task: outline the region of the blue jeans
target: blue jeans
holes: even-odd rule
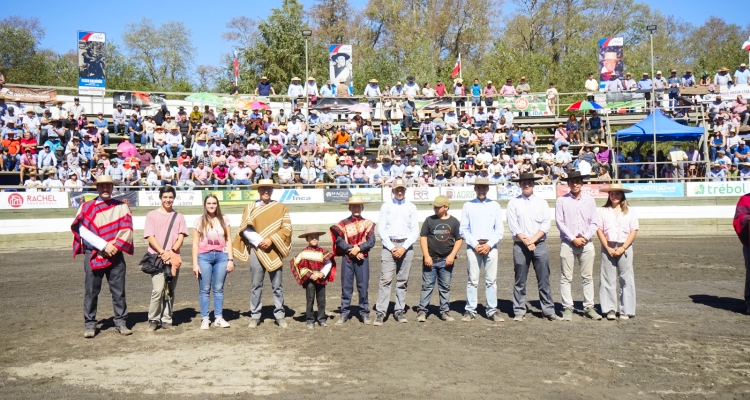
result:
[[[107,146],[109,145],[109,133],[105,132],[106,133],[102,133],[102,137],[103,143],[106,147]]]
[[[479,96],[473,96],[472,99],[471,103],[472,107],[477,107],[481,106],[481,97]]]
[[[422,281],[422,286],[419,305],[418,307],[419,311],[426,312],[431,299],[436,281],[438,282],[438,287],[440,299],[440,312],[444,313],[449,311],[450,293],[450,288],[453,266],[446,267],[444,259],[439,261],[433,261],[432,269],[423,266]]]
[[[222,317],[223,310],[224,290],[224,284],[227,272],[228,253],[214,250],[207,253],[202,253],[198,255],[198,264],[201,272],[198,279],[199,287],[199,302],[202,319],[207,319],[209,316],[209,294],[213,288],[214,308],[214,318]]]
[[[358,185],[362,185],[362,187],[363,187],[368,184],[368,181],[365,179],[367,178],[355,178],[354,180],[354,184]]]
[[[238,179],[234,180],[234,186],[238,186],[236,187],[243,186],[248,186],[252,184],[251,180],[249,179]]]
[[[370,141],[374,139],[374,137],[372,133],[372,131],[371,131],[366,134],[365,135],[365,147],[367,148],[371,147],[369,145]]]
[[[231,186],[231,180],[228,176],[225,181],[222,182],[222,181],[217,178],[213,178],[214,186],[214,190],[218,190],[219,189],[219,185],[222,185],[222,188],[227,189]]]
[[[140,143],[144,145],[147,143],[147,135],[144,133],[135,133],[131,131],[130,133],[129,131],[130,141],[133,144],[137,143],[135,141],[135,136],[137,135],[140,139]]]
[[[166,151],[169,157],[169,158],[173,158],[180,154],[184,147],[181,143],[176,148],[171,146],[172,145],[166,145]],[[173,150],[174,148],[174,152],[173,154]]]
[[[349,188],[351,187],[351,182],[349,177],[340,176],[336,178],[336,188],[339,189],[341,184],[346,184],[346,187]]]

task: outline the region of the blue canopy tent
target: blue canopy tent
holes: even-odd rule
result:
[[[708,154],[707,140],[703,140],[708,131],[703,127],[693,127],[681,124],[671,119],[658,109],[644,119],[630,127],[617,131],[615,137],[615,141],[624,141],[647,142],[653,141],[655,151],[657,142],[668,142],[699,141],[699,148],[702,143],[704,157],[703,163],[707,163],[709,159]],[[615,173],[617,177],[617,170],[616,161],[613,161]]]
[[[667,141],[689,141],[700,140],[705,133],[705,129],[701,127],[690,127],[676,122],[665,115],[661,112],[657,111],[652,113],[644,119],[631,127],[617,131],[616,136],[616,141],[635,141],[639,142],[652,141],[666,142]]]

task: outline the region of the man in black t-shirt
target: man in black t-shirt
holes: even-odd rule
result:
[[[460,222],[454,217],[448,214],[450,207],[450,200],[445,196],[441,195],[434,199],[433,206],[435,214],[426,218],[422,226],[420,236],[420,243],[423,255],[422,287],[418,309],[417,322],[425,322],[427,313],[427,307],[430,302],[434,287],[437,279],[440,298],[440,318],[446,321],[455,321],[449,312],[450,286],[455,258],[462,245],[463,241],[459,233]]]

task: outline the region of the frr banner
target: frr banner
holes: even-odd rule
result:
[[[98,32],[78,31],[79,94],[83,95],[104,96],[105,92],[105,73],[106,61],[105,57],[106,49],[106,37],[105,33]]]

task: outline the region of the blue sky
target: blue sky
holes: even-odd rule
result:
[[[160,1],[148,2],[139,0],[128,2],[103,2],[98,4],[117,4],[117,6],[99,10],[97,5],[89,1],[68,0],[64,2],[46,2],[30,7],[26,2],[8,1],[2,7],[3,15],[19,15],[23,17],[38,17],[46,31],[46,36],[42,42],[42,46],[63,53],[76,47],[76,31],[81,30],[104,32],[108,35],[107,40],[121,43],[121,32],[126,23],[140,20],[142,16],[146,16],[158,23],[170,20],[180,20],[192,29],[193,43],[197,49],[194,60],[195,64],[217,65],[221,54],[232,51],[221,38],[221,34],[225,29],[225,25],[233,15],[244,15],[258,19],[267,16],[271,8],[281,7],[282,0],[254,0],[225,3],[219,2],[189,0],[177,2]],[[679,17],[696,25],[702,24],[710,15],[702,10],[717,10],[722,8],[706,7],[705,1],[691,0],[661,0],[651,2],[651,6]],[[723,7],[728,11],[720,15],[728,22],[744,26],[748,23],[747,16],[733,11],[732,7]],[[362,9],[368,0],[349,0],[353,7]],[[300,0],[307,7],[313,4],[315,0]]]

